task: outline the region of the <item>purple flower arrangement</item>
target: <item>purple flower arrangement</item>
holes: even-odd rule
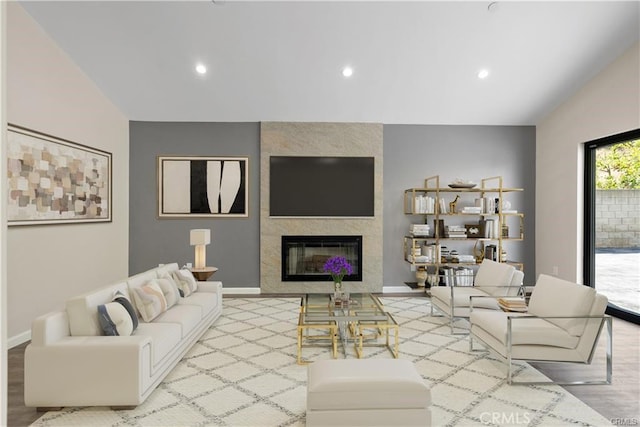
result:
[[[323,271],[329,273],[335,283],[341,283],[344,276],[347,275],[351,275],[353,271],[352,267],[344,256],[333,256],[328,259],[325,263],[323,267]]]

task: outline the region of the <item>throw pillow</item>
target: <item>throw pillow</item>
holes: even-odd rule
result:
[[[150,322],[167,309],[167,302],[159,285],[155,281],[151,281],[142,286],[134,288],[134,299],[139,312],[145,322]]]
[[[183,297],[187,297],[197,290],[197,282],[190,271],[186,270],[173,271],[172,276],[178,285],[178,289]]]
[[[115,302],[108,303],[98,306],[98,319],[104,335],[111,336],[129,336],[133,331],[133,323],[129,314],[122,304]]]
[[[178,290],[178,288],[173,279],[167,276],[156,280],[162,291],[166,300],[168,309],[177,303],[180,297]]]
[[[179,273],[186,281],[192,293],[197,291],[198,285],[197,281],[190,270],[184,269],[180,269]]]
[[[131,319],[133,327],[131,332],[135,331],[138,326],[138,318],[135,309],[130,300],[119,290],[114,293],[113,302],[116,302],[120,304],[125,308],[129,315]]]
[[[181,274],[177,271],[175,271],[171,273],[173,280],[177,284],[179,293],[181,297],[186,297],[190,295],[191,293],[190,288],[188,284]]]

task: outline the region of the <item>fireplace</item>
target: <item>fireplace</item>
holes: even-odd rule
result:
[[[333,256],[344,256],[353,268],[353,274],[344,277],[342,281],[362,281],[362,236],[328,236],[314,235],[312,236],[282,236],[282,254],[281,258],[282,264],[282,281],[286,282],[313,281],[332,281],[331,276],[323,271],[323,266],[327,259]]]

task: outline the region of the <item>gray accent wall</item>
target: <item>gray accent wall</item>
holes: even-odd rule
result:
[[[212,243],[207,248],[207,264],[220,268],[213,278],[222,281],[225,287],[242,288],[261,288],[261,247],[260,172],[261,154],[260,123],[130,122],[130,186],[129,273],[133,274],[166,262],[193,262],[194,250],[189,244],[189,230],[193,228],[212,228]],[[509,259],[518,259],[524,263],[525,283],[535,283],[535,127],[424,125],[383,125],[382,274],[384,286],[397,286],[406,281],[415,281],[415,276],[403,258],[403,236],[407,234],[409,225],[422,219],[403,214],[403,193],[406,188],[421,187],[426,176],[439,175],[443,186],[457,178],[478,181],[482,178],[501,175],[506,186],[524,188],[524,192],[507,196],[514,208],[525,213],[525,241],[508,243]],[[186,219],[157,219],[157,178],[156,163],[158,155],[249,156],[249,218]],[[302,155],[315,151],[300,147]]]
[[[220,268],[211,279],[222,281],[225,287],[259,287],[259,170],[260,158],[259,154],[260,128],[258,123],[133,122],[130,125],[130,184],[129,274],[134,274],[156,266],[160,263],[177,262],[181,265],[194,261],[194,249],[189,243],[189,230],[199,228],[211,228],[211,244],[207,246],[207,265]],[[157,157],[162,155],[185,156],[241,156],[249,158],[249,216],[245,218],[212,218],[158,219],[157,169]]]
[[[522,193],[511,193],[504,198],[511,202],[512,208],[525,213],[525,240],[521,242],[507,242],[508,258],[524,262],[525,283],[535,284],[535,154],[536,135],[534,126],[461,126],[439,125],[384,125],[384,222],[383,238],[384,286],[397,286],[406,281],[415,281],[415,273],[411,272],[409,264],[403,259],[403,236],[408,234],[410,223],[423,223],[422,216],[404,215],[404,189],[424,186],[424,179],[439,174],[441,188],[458,178],[480,183],[481,178],[503,176],[505,186],[525,188]],[[473,246],[470,242],[447,243],[451,248],[460,247],[460,253]],[[446,195],[446,202],[450,201],[454,196]],[[477,222],[474,217],[469,217],[468,222]]]

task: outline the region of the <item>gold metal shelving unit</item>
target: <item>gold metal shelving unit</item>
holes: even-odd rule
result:
[[[438,272],[441,267],[466,266],[478,265],[477,263],[451,262],[442,259],[439,253],[434,254],[435,259],[431,262],[416,261],[416,254],[420,253],[422,246],[426,244],[432,244],[437,248],[441,247],[443,242],[468,242],[473,245],[472,252],[479,242],[483,246],[495,242],[497,254],[496,260],[507,262],[522,270],[524,264],[517,261],[500,259],[506,241],[524,241],[524,213],[503,209],[504,194],[516,192],[523,192],[522,188],[503,187],[503,177],[498,176],[481,179],[480,186],[471,188],[461,188],[441,187],[440,182],[440,177],[437,175],[425,178],[423,188],[409,188],[404,191],[404,213],[408,215],[421,216],[424,224],[428,224],[433,219],[433,229],[430,236],[420,236],[404,235],[404,260],[414,266],[416,270],[434,270]],[[437,225],[443,220],[456,217],[468,217],[477,218],[479,223],[488,219],[493,219],[496,223],[497,232],[491,237],[467,238],[449,238],[442,235],[442,230]],[[465,196],[474,195],[484,199],[490,195],[500,201],[496,205],[497,212],[465,213],[457,212],[449,212],[449,202],[443,202],[444,195],[459,195],[461,201],[468,201]],[[434,198],[433,209],[422,209],[417,201],[419,196],[428,196]],[[508,235],[503,235],[503,225],[507,225],[509,231]]]

